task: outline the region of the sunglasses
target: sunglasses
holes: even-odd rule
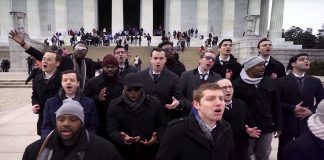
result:
[[[140,88],[142,87],[129,87],[131,88],[127,88],[126,91],[129,92],[137,92],[142,89]]]
[[[208,56],[205,56],[201,58],[204,58],[209,61],[212,60],[214,63],[216,60],[216,59],[212,57]]]

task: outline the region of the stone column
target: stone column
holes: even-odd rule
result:
[[[261,0],[249,0],[248,13],[247,17],[246,18],[247,23],[247,27],[245,31],[245,35],[259,35],[259,30],[260,14]]]
[[[153,0],[141,0],[140,15],[140,27],[142,27],[144,31],[144,33],[150,33],[150,35],[153,35]]]
[[[232,38],[234,35],[234,30],[235,8],[235,0],[224,0],[223,5],[223,14],[222,31],[222,38]]]
[[[198,0],[197,3],[197,27],[199,31],[199,34],[203,34],[205,36],[209,35],[208,34],[208,18],[209,20],[208,11],[208,0]]]
[[[260,36],[263,37],[267,37],[268,26],[268,22],[269,8],[269,0],[261,0],[261,5],[260,22]]]
[[[39,4],[38,0],[28,0],[27,5],[27,12],[26,16],[27,20],[27,30],[26,28],[27,33],[32,37],[30,38],[40,38],[40,19],[39,14],[40,16],[39,9]]]
[[[283,22],[284,4],[284,0],[273,0],[272,3],[271,18],[270,23],[270,27],[269,38],[272,39],[278,39],[282,38],[282,30]]]
[[[95,10],[95,1],[97,0],[83,0],[83,27],[85,30],[85,32],[91,32],[92,34],[92,29],[94,29],[98,30],[96,23],[96,14],[94,13],[98,12]]]
[[[55,0],[55,28],[54,32],[60,32],[67,35],[67,29],[68,31],[67,24],[67,10],[66,5],[67,7],[66,0]]]
[[[181,27],[181,0],[171,0],[170,3],[170,12],[169,21],[170,19],[169,24],[169,30],[171,34],[174,30],[179,31],[180,31]]]
[[[124,31],[124,24],[123,7],[123,0],[112,0],[112,24],[111,22],[112,28],[112,35],[114,36],[115,33],[120,32],[120,34],[123,29]]]
[[[10,0],[0,0],[0,20],[1,18],[0,25],[0,45],[7,45],[8,43],[8,35],[10,30],[14,28],[11,27],[11,19],[10,14],[12,1]]]

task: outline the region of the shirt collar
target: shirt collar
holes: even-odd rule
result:
[[[295,77],[302,78],[305,76],[305,73],[301,74],[303,75],[298,75],[294,73],[293,73]]]

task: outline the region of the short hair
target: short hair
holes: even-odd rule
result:
[[[290,69],[291,71],[292,67],[292,63],[295,63],[298,59],[298,58],[302,56],[307,56],[308,57],[310,56],[306,53],[301,53],[296,55],[295,55],[290,58],[287,66],[287,69]]]
[[[260,44],[265,41],[270,41],[271,43],[271,40],[267,38],[263,38],[258,42],[257,46],[258,50],[260,48]]]
[[[113,51],[113,52],[115,55],[115,51],[120,48],[122,48],[126,51],[125,47],[121,45],[116,45]]]
[[[62,57],[58,52],[58,48],[52,47],[54,48],[51,48],[45,52],[45,53],[49,52],[55,54],[56,55],[55,59],[57,62],[61,62],[62,61]]]
[[[84,41],[81,41],[77,42],[77,43],[73,45],[73,51],[75,47],[75,46],[79,44],[81,44],[85,45],[85,46],[88,51],[88,46],[87,45]]]
[[[206,83],[204,84],[203,84],[199,87],[193,91],[193,100],[198,101],[196,102],[200,102],[200,101],[203,96],[203,92],[206,90],[220,90],[222,91],[221,87],[218,84],[214,83]]]
[[[216,55],[216,53],[212,51],[206,51],[200,54],[200,58],[204,58],[205,54],[209,52],[210,53],[214,53],[212,54]]]
[[[167,41],[161,41],[163,42],[159,43],[158,48],[161,48],[165,45],[171,45],[173,48],[173,42]]]
[[[76,75],[77,81],[80,81],[80,77],[78,73],[76,71],[72,70],[66,70],[60,73],[62,74],[62,79],[64,74],[75,73]]]
[[[160,48],[155,48],[151,51],[150,56],[151,58],[154,51],[159,52],[164,52],[166,58],[166,51],[164,49]]]
[[[218,47],[221,48],[222,44],[226,41],[228,41],[232,43],[233,43],[232,40],[233,39],[224,39],[219,43]]]

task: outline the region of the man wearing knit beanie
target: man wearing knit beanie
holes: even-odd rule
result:
[[[111,54],[107,54],[103,59],[102,63],[102,67],[103,71],[99,76],[92,78],[89,80],[85,89],[84,92],[87,97],[92,97],[94,100],[96,104],[98,116],[100,124],[99,128],[97,133],[98,135],[108,139],[108,136],[106,126],[106,115],[107,111],[110,101],[120,96],[122,93],[124,87],[122,82],[118,75],[119,69],[119,65],[118,61],[115,56]]]
[[[284,147],[283,151],[283,155],[282,159],[304,160],[323,160],[324,158],[324,100],[322,100],[317,107],[316,112],[315,114],[311,115],[307,121],[308,125],[309,131],[303,135],[297,138]]]
[[[243,69],[241,70],[240,77],[233,81],[234,91],[234,97],[243,100],[247,105],[250,113],[255,122],[256,127],[261,130],[261,134],[259,138],[250,140],[249,151],[249,156],[254,155],[255,159],[265,160],[269,159],[271,151],[271,143],[273,135],[271,134],[274,132],[276,138],[280,135],[282,128],[282,119],[280,102],[278,96],[275,83],[270,77],[263,77],[265,70],[264,59],[258,56],[254,56],[248,58],[243,64]]]

